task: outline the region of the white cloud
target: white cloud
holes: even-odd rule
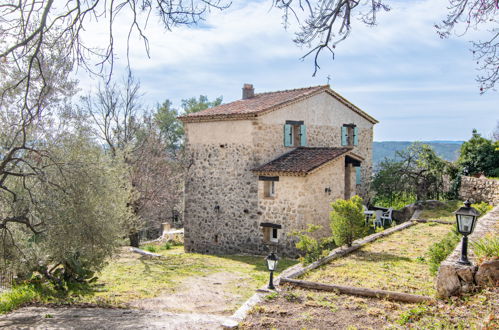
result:
[[[432,139],[454,137],[457,130],[468,136],[468,126],[476,124],[476,128],[489,129],[489,120],[484,120],[481,115],[488,111],[492,116],[497,110],[493,106],[499,103],[498,93],[479,96],[474,81],[475,72],[467,38],[487,36],[486,31],[474,32],[464,38],[452,37],[448,40],[440,40],[433,25],[445,18],[447,1],[391,1],[392,11],[379,14],[377,27],[367,27],[357,21],[349,38],[336,48],[336,60],[331,61],[329,56],[320,57],[321,70],[312,78],[313,64],[311,57],[302,62],[298,59],[307,51],[292,44],[293,32],[284,30],[280,11],[271,8],[271,0],[263,1],[238,1],[226,12],[213,11],[199,27],[179,27],[168,33],[156,22],[151,21],[146,32],[151,45],[151,59],[147,59],[143,44],[134,36],[131,52],[131,62],[150,103],[161,102],[168,97],[178,104],[181,98],[204,94],[212,98],[223,95],[226,102],[240,97],[240,88],[244,82],[253,83],[258,92],[324,84],[328,75],[332,77],[331,85],[349,99],[379,119],[387,119],[377,128],[377,136],[384,139],[401,140],[423,134]],[[121,68],[126,63],[124,42],[127,30],[126,17],[121,17],[116,26],[118,50]],[[403,119],[420,112],[425,116],[433,114],[455,119],[453,114],[459,112],[459,120],[454,127],[449,127],[441,117],[435,117],[434,121],[420,118],[410,124]],[[106,31],[96,23],[89,30],[87,36],[96,44],[105,44]],[[416,122],[420,124],[417,134],[403,128]],[[480,116],[473,116],[471,111],[464,110],[475,105],[480,107]],[[84,86],[94,86],[96,82],[85,79]],[[399,113],[401,118],[391,118],[392,113]]]

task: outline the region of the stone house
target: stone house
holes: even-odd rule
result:
[[[319,86],[274,92],[255,94],[252,84],[244,84],[242,99],[181,117],[186,133],[186,152],[189,162],[185,185],[184,219],[185,247],[187,251],[206,253],[239,253],[262,254],[272,249],[282,255],[296,256],[295,238],[287,234],[307,228],[308,224],[322,225],[322,229],[316,235],[330,235],[329,219],[330,203],[338,198],[349,198],[357,193],[365,173],[371,173],[373,128],[377,121],[327,86]]]

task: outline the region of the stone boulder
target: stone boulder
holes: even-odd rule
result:
[[[499,259],[485,262],[480,265],[476,274],[475,275],[475,280],[476,284],[483,287],[490,286],[494,287],[499,285]]]

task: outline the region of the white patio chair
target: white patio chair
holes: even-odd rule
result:
[[[394,208],[389,208],[387,211],[383,212],[382,213],[380,217],[380,224],[382,221],[382,226],[385,227],[385,221],[389,221],[390,226],[391,225],[393,221],[392,217],[393,209]]]

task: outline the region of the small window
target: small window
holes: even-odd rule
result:
[[[281,225],[272,223],[261,223],[260,225],[262,229],[263,237],[263,241],[269,243],[278,243],[279,231],[282,227]]]
[[[344,146],[357,146],[358,144],[358,129],[355,124],[346,124],[341,127],[341,145]]]
[[[275,181],[265,181],[264,184],[264,197],[268,197],[271,198],[275,197],[276,190],[276,186]]]
[[[306,146],[307,142],[306,131],[306,127],[303,121],[286,121],[286,123],[284,126],[284,146],[293,147]]]
[[[272,230],[270,238],[271,243],[272,242],[278,242],[278,229],[276,228],[271,228]]]
[[[361,184],[361,167],[359,166],[360,167],[355,167],[356,173],[356,184],[359,185]]]

